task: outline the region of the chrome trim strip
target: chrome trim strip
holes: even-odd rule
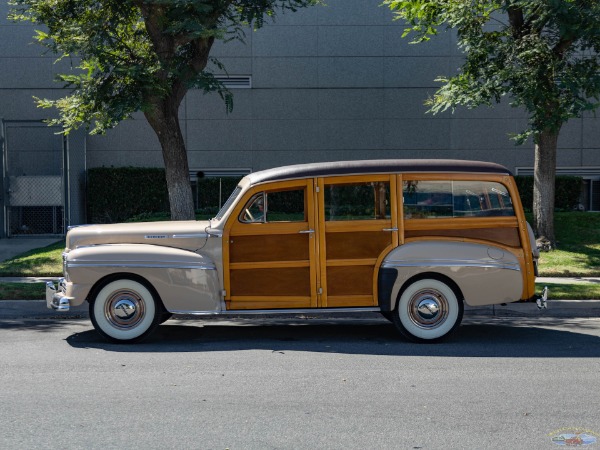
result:
[[[471,261],[467,260],[463,261],[459,260],[433,260],[411,261],[398,261],[392,260],[390,261],[386,261],[380,266],[384,268],[407,267],[457,267],[455,266],[466,267],[493,268],[520,271],[520,266],[517,264],[506,263],[484,262]]]
[[[174,234],[171,238],[178,239],[205,239],[209,236],[208,235],[207,233],[198,233],[194,234]]]
[[[93,267],[103,267],[107,268],[111,267],[118,268],[161,268],[184,269],[212,270],[216,270],[216,266],[213,264],[203,264],[167,262],[158,263],[144,263],[132,261],[116,262],[105,262],[83,261],[78,261],[76,260],[68,263],[68,268]]]
[[[201,315],[254,315],[291,314],[311,314],[334,313],[345,313],[368,312],[379,312],[381,311],[379,307],[367,307],[365,308],[325,308],[303,309],[281,309],[259,310],[227,310],[219,311],[215,310],[207,311],[196,311],[174,310],[168,311],[174,314]]]
[[[209,237],[222,237],[223,235],[223,231],[219,229],[208,228],[207,230],[206,228],[206,232]]]

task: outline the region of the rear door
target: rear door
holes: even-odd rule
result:
[[[371,175],[321,178],[317,180],[318,189],[319,271],[319,307],[356,307],[377,305],[376,279],[375,275],[383,257],[393,247],[398,245],[398,233],[396,193],[396,177],[388,175]]]

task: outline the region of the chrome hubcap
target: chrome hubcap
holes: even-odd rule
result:
[[[116,328],[121,329],[129,329],[135,327],[143,318],[145,314],[145,305],[143,300],[136,292],[128,290],[120,290],[111,294],[105,305],[104,311],[106,319]]]
[[[431,329],[436,328],[444,323],[448,316],[448,302],[445,296],[440,292],[434,289],[425,289],[417,292],[412,296],[408,304],[408,311],[410,319],[416,326],[425,329]]]

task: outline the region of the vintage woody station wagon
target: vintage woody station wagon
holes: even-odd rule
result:
[[[538,255],[531,229],[526,221],[512,175],[505,167],[490,163],[448,160],[374,160],[297,165],[256,172],[245,177],[213,220],[203,221],[137,223],[75,227],[68,232],[64,257],[64,277],[57,286],[47,285],[47,307],[65,311],[88,300],[91,319],[98,332],[109,340],[130,342],[142,339],[173,314],[253,314],[349,311],[377,311],[393,322],[403,336],[414,341],[429,342],[442,339],[455,330],[462,320],[464,304],[475,306],[521,301],[544,300],[534,294],[534,282]]]

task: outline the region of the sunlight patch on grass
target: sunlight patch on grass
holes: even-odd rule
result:
[[[545,283],[547,284],[537,283],[536,286],[536,292],[541,292],[544,286],[549,287],[549,300],[577,300],[600,299],[600,283],[572,283],[568,284],[556,283]]]
[[[62,253],[65,247],[65,242],[61,241],[46,247],[32,250],[5,261],[0,262],[0,277],[25,276],[34,276],[38,277],[51,276],[62,276]]]

